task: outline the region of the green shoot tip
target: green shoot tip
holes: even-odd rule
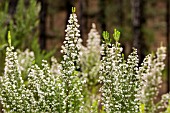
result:
[[[8,43],[11,48],[11,35],[9,30],[8,32]]]
[[[35,64],[35,60],[33,60],[32,63],[33,66]]]
[[[118,42],[120,37],[120,32],[115,29],[114,28],[114,32],[113,36],[115,41]]]
[[[102,35],[106,43],[111,43],[111,38],[110,40],[109,33],[107,31],[103,31]]]
[[[72,13],[75,13],[76,12],[76,8],[74,7],[72,7]]]

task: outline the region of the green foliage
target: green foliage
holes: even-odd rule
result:
[[[31,45],[31,50],[34,52],[35,56],[35,63],[39,65],[41,68],[41,61],[44,59],[49,61],[51,56],[55,54],[54,53],[57,51],[54,49],[48,52],[44,50],[42,50],[40,49],[40,45],[38,43],[38,38],[36,37],[35,36]]]
[[[8,4],[6,3],[2,4],[0,4],[0,60],[1,58],[0,65],[1,63],[0,68],[0,75],[2,75],[3,70],[4,66],[5,56],[5,51],[4,51],[8,44],[7,45],[7,41],[5,37],[6,37],[7,31],[7,20],[9,20],[8,9]],[[3,7],[4,6],[6,7]]]
[[[9,28],[13,37],[12,41],[14,46],[15,47],[19,48],[23,50],[26,48],[30,47],[30,46],[32,43],[32,39],[37,35],[36,30],[38,26],[39,20],[39,14],[40,8],[39,4],[37,4],[36,0],[30,0],[29,3],[28,7],[25,6],[24,0],[19,0],[17,7],[16,6],[16,11],[14,15],[14,20],[11,20],[10,23],[10,28]]]
[[[34,51],[35,55],[35,60],[37,64],[41,66],[40,64],[41,64],[42,59],[49,60],[50,57],[54,54],[55,50],[55,49],[49,52],[44,51],[41,50],[39,45],[38,42],[38,38],[37,34],[39,21],[39,17],[40,5],[36,3],[38,2],[35,0],[29,0],[29,5],[28,3],[26,7],[24,0],[19,0],[16,9],[16,11],[13,16],[8,14],[9,5],[8,7],[9,1],[7,1],[3,4],[5,4],[5,7],[1,6],[0,8],[2,9],[0,12],[0,21],[1,19],[0,26],[0,58],[2,62],[0,63],[2,64],[0,67],[0,76],[2,72],[2,70],[4,67],[5,48],[7,45],[8,40],[6,40],[6,34],[9,32],[6,30],[10,30],[10,34],[14,37],[10,40],[12,40],[12,44],[16,49],[21,49],[19,50],[23,51],[27,48],[28,48],[33,51]],[[11,43],[9,43],[10,44],[11,46]]]
[[[169,113],[170,111],[170,100],[168,100],[168,104],[169,104],[166,111],[165,112],[165,113]]]
[[[9,30],[8,32],[8,43],[11,48],[11,35]]]
[[[141,113],[145,113],[145,104],[140,104],[139,108],[140,112]]]

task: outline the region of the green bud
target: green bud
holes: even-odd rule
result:
[[[76,8],[74,7],[72,7],[72,13],[75,13],[76,12]]]
[[[114,28],[114,32],[113,36],[115,41],[118,42],[120,37],[120,32],[115,29]]]
[[[106,43],[111,43],[111,38],[110,40],[109,33],[107,31],[103,31],[102,35]]]
[[[35,64],[35,60],[33,60],[32,62],[33,66]]]
[[[9,30],[8,32],[8,43],[11,48],[11,35]]]
[[[140,104],[140,113],[145,113],[145,104]]]

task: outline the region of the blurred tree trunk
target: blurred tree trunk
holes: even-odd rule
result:
[[[119,21],[118,19],[119,29],[121,33],[120,39],[122,39],[124,37],[123,34],[124,33],[123,29],[124,25],[123,24],[125,19],[124,16],[124,0],[118,0],[118,4],[119,6],[117,11],[118,17]],[[125,51],[126,47],[125,49],[125,44],[123,40],[121,43],[123,48],[123,52],[125,55]]]
[[[144,8],[145,4],[145,0],[132,0],[132,12],[133,18],[132,16],[133,32],[133,38],[134,40],[133,45],[138,51],[139,59],[139,63],[141,63],[145,56],[144,52],[146,49],[144,37],[143,32],[143,26],[145,22]]]
[[[118,14],[117,12],[119,19],[119,25],[121,29],[123,27],[124,15],[124,10],[123,12],[124,7],[123,9],[124,0],[118,0],[119,4]]]
[[[37,0],[40,2],[41,6],[40,15],[39,13],[40,23],[40,27],[39,25],[40,32],[39,37],[40,35],[39,40],[41,50],[47,49],[46,48],[46,23],[47,11],[48,5],[47,0]]]
[[[79,11],[79,15],[80,29],[82,39],[84,39],[88,33],[88,0],[79,0],[79,7],[80,7]]]
[[[80,32],[82,39],[83,37],[83,29],[84,31],[83,26],[83,16],[84,12],[83,8],[84,10],[83,5],[83,1],[85,0],[79,0],[79,8],[80,6],[79,13],[80,11],[79,16],[80,28]]]
[[[66,22],[66,26],[67,26],[70,15],[72,12],[72,8],[73,6],[71,0],[66,0],[66,7],[67,11]],[[66,28],[66,27],[65,26],[65,28]]]
[[[84,4],[85,2],[85,9],[87,10],[85,10],[83,15],[84,19],[84,28],[86,31],[86,33],[90,32],[86,30],[88,30],[88,21],[89,15],[88,17],[89,14],[88,13],[89,1],[87,0],[85,0]]]
[[[8,9],[9,7],[8,12],[13,18],[14,13],[15,14],[17,3],[18,5],[18,0],[9,0],[9,6]]]
[[[8,32],[10,29],[10,23],[11,19],[14,19],[14,15],[16,11],[17,5],[19,0],[9,0],[8,3],[8,13],[10,16],[10,17],[7,21],[6,26],[7,24],[7,29],[5,37],[6,40],[8,40],[7,34],[8,36]]]
[[[106,26],[105,19],[106,17],[105,12],[106,4],[105,0],[100,0],[99,3],[100,13],[99,17],[100,15],[99,20],[99,21],[101,25],[101,29],[102,31],[106,31]]]
[[[167,31],[167,72],[168,70],[167,75],[168,73],[167,78],[167,83],[168,81],[167,86],[168,86],[167,91],[169,94],[170,90],[170,57],[169,59],[170,55],[170,44],[169,46],[170,42],[170,38],[169,40],[170,36],[170,1],[168,0],[167,0],[167,4],[166,2],[167,8],[166,6],[167,10],[166,15]]]

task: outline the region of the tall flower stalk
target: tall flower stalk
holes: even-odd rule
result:
[[[101,48],[100,43],[101,43],[100,38],[100,36],[97,30],[96,31],[96,26],[93,22],[92,27],[92,29],[90,31],[88,35],[87,43],[87,47],[82,46],[81,51],[81,69],[84,76],[86,76],[87,80],[86,80],[88,84],[89,88],[90,88],[97,84],[98,80],[97,80],[99,76],[98,77],[98,73],[100,69],[99,66],[100,68],[100,59],[101,57],[100,52]]]
[[[62,89],[63,87],[62,96],[64,98],[63,105],[62,110],[63,108],[63,113],[80,113],[82,110],[83,101],[82,88],[82,84],[78,75],[78,71],[77,71],[80,67],[79,68],[80,59],[79,55],[81,39],[79,38],[80,36],[80,32],[78,28],[79,26],[76,14],[75,13],[75,8],[72,8],[72,14],[70,14],[70,18],[69,18],[67,27],[65,31],[66,31],[65,39],[64,44],[62,47],[63,59],[61,62],[62,67],[61,71]]]
[[[85,83],[84,86],[84,90],[83,94],[85,95],[86,106],[88,111],[86,112],[90,112],[91,107],[94,107],[93,105],[96,103],[97,103],[98,98],[100,97],[98,91],[99,87],[98,80],[99,78],[100,62],[101,55],[100,54],[101,47],[100,42],[101,44],[100,36],[96,28],[96,26],[93,22],[92,27],[88,35],[87,44],[87,46],[86,47],[82,45],[81,50],[81,56],[80,58],[81,68],[83,79]],[[98,107],[96,106],[95,106],[96,109]],[[94,113],[93,111],[92,113]]]
[[[158,95],[159,89],[161,87],[162,79],[162,71],[164,70],[165,66],[164,61],[166,57],[166,48],[161,46],[161,47],[157,49],[156,55],[152,54],[149,54],[144,60],[140,68],[138,73],[140,77],[141,75],[141,91],[139,92],[140,96],[140,99],[141,103],[145,105],[145,111],[150,113],[154,113],[158,112],[159,109],[164,109],[168,106],[164,103],[168,103],[169,98],[170,100],[170,95],[168,94],[167,94],[163,96],[161,101],[157,104],[154,103],[155,99]],[[167,102],[166,100],[167,98]]]
[[[9,47],[6,48],[6,54],[5,63],[4,74],[0,79],[1,86],[0,93],[0,99],[2,103],[3,107],[3,111],[6,112],[22,112],[23,110],[27,110],[26,104],[26,100],[25,96],[27,92],[26,93],[24,82],[21,75],[21,70],[20,70],[17,56],[17,52],[13,52],[14,48],[15,47],[11,46],[11,39],[10,32],[8,32],[8,37]]]
[[[33,94],[34,99],[35,99],[33,103],[31,104],[35,106],[31,106],[35,109],[36,112],[53,112],[58,111],[59,113],[61,112],[60,110],[62,98],[61,100],[60,95],[60,91],[62,91],[58,89],[62,88],[58,86],[59,82],[57,81],[56,80],[54,76],[53,77],[50,71],[50,67],[48,65],[47,61],[43,60],[42,63],[42,69],[39,68],[36,64],[31,67],[30,72],[28,76],[28,88]]]
[[[127,112],[132,113],[137,113],[139,112],[138,103],[139,105],[137,98],[136,100],[136,96],[139,86],[138,78],[137,74],[138,68],[137,69],[138,64],[138,60],[137,51],[135,48],[133,51],[128,57],[127,62],[124,58],[124,54],[123,56],[122,51],[123,50],[120,46],[120,43],[118,42],[120,34],[121,33],[115,30],[114,34],[113,35],[116,42],[115,44],[111,44],[111,40],[109,36],[108,32],[104,32],[103,35],[105,42],[102,46],[102,50],[101,52],[103,56],[101,62],[100,74],[101,74],[100,78],[100,82],[102,83],[101,91],[102,95],[101,99],[102,101],[102,105],[103,105],[106,112],[107,113],[123,113]]]

